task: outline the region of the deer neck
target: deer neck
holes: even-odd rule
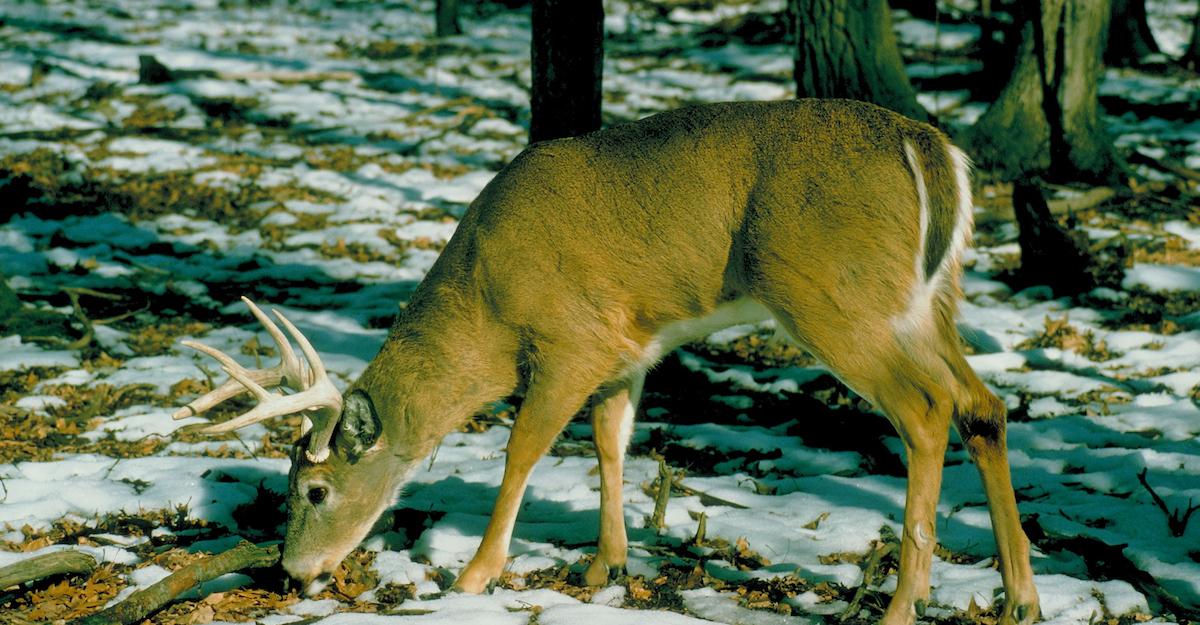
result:
[[[371,396],[393,452],[416,460],[427,455],[445,435],[457,429],[487,404],[509,396],[517,384],[516,341],[512,331],[491,319],[478,297],[454,289],[430,288],[417,290],[409,306],[400,313],[379,353],[371,362],[354,386]]]

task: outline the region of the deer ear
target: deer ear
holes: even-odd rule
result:
[[[346,397],[334,442],[337,448],[350,458],[361,456],[375,445],[382,431],[381,423],[369,395],[360,390],[355,390]]]

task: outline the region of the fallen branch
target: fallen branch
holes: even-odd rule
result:
[[[262,547],[243,541],[230,550],[180,568],[155,584],[132,594],[123,601],[94,615],[75,621],[74,625],[96,625],[127,624],[139,622],[152,613],[160,609],[191,588],[229,573],[244,569],[269,567],[277,563],[280,558],[280,548],[278,544]]]
[[[98,566],[96,561],[90,554],[73,550],[62,550],[36,556],[0,568],[0,589],[63,574],[89,574]]]
[[[1136,164],[1141,164],[1163,172],[1168,173],[1187,180],[1200,182],[1200,174],[1185,167],[1166,162],[1162,160],[1152,157],[1138,150],[1134,150],[1128,157],[1128,162]]]
[[[838,617],[838,621],[845,621],[858,614],[860,605],[868,590],[876,581],[879,576],[884,559],[894,548],[893,543],[883,540],[879,540],[874,543],[873,548],[863,569],[863,580],[856,590],[854,596],[845,609]]]
[[[1057,216],[1064,216],[1092,209],[1112,198],[1116,195],[1116,191],[1110,187],[1094,187],[1082,192],[1066,197],[1047,199],[1046,203],[1050,214]],[[1012,201],[1012,194],[1006,195],[1002,194],[993,199],[980,198],[979,203],[987,208],[985,212],[977,216],[977,225],[982,225],[1002,223],[1010,223],[1016,219],[1016,208]]]
[[[1165,502],[1149,484],[1147,478],[1148,469],[1144,468],[1137,476],[1139,481],[1151,496],[1154,502],[1166,517],[1168,528],[1173,537],[1182,537],[1193,513],[1200,509],[1200,505],[1192,505],[1190,498],[1186,511],[1170,510]]]

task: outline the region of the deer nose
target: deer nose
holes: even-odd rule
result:
[[[334,567],[323,561],[307,561],[288,559],[284,558],[283,567],[289,577],[298,583],[305,596],[312,596],[320,593],[332,578],[331,571]]]

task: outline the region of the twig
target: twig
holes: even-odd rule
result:
[[[697,529],[692,541],[693,544],[702,547],[706,539],[706,526],[707,516],[705,511],[701,511],[699,515]]]
[[[1129,155],[1127,160],[1131,163],[1141,164],[1192,181],[1200,182],[1200,173],[1188,169],[1180,166],[1168,163],[1150,156],[1138,150],[1135,150]]]
[[[126,625],[140,621],[169,603],[179,595],[197,585],[231,572],[249,568],[263,568],[276,564],[280,558],[280,548],[278,544],[262,547],[243,541],[230,550],[203,560],[184,566],[153,585],[132,594],[123,601],[96,614],[75,621],[73,625],[108,625],[116,623]]]
[[[852,599],[843,612],[839,615],[838,620],[842,622],[856,615],[869,587],[874,584],[879,574],[884,557],[891,552],[894,547],[892,543],[882,540],[876,540],[863,570],[863,578]]]
[[[57,575],[78,573],[89,574],[98,566],[96,560],[89,554],[74,550],[62,550],[32,557],[0,568],[0,589]]]
[[[1193,505],[1190,498],[1185,512],[1178,510],[1170,510],[1165,502],[1150,485],[1147,479],[1148,468],[1143,468],[1137,477],[1139,481],[1148,492],[1157,506],[1166,515],[1168,528],[1173,537],[1183,537],[1191,516],[1196,510],[1200,509],[1200,505]]]
[[[92,320],[92,325],[107,325],[130,317],[145,311],[149,310],[150,307],[149,304],[137,310],[131,310],[112,317],[94,320]]]
[[[123,301],[123,296],[103,292],[88,288],[82,287],[63,287],[62,291],[68,294],[83,295],[114,301]]]
[[[677,478],[673,484],[673,488],[680,494],[684,496],[697,496],[702,504],[706,506],[721,506],[739,509],[748,509],[748,506],[728,500],[720,498],[703,491],[701,491],[683,484],[681,479]]]
[[[657,492],[655,500],[655,507],[651,519],[652,526],[659,530],[665,529],[665,515],[670,496],[671,487],[673,482],[673,473],[667,466],[665,459],[660,457],[658,470],[659,474],[657,482]]]

